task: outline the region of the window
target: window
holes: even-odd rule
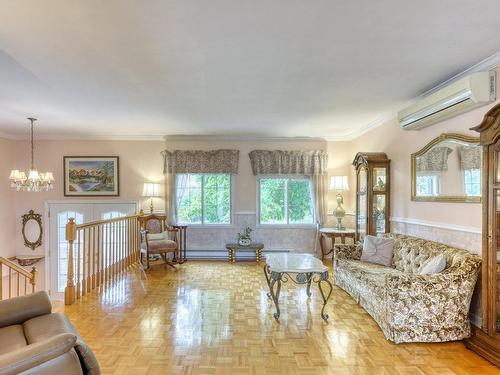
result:
[[[465,169],[464,172],[464,180],[465,196],[481,196],[481,177],[479,169]]]
[[[176,178],[177,214],[177,222],[185,224],[231,224],[231,176],[228,174],[178,174]]]
[[[310,180],[303,178],[263,178],[259,180],[260,201],[259,224],[314,224],[314,219],[311,191]]]
[[[417,196],[435,196],[439,195],[439,175],[417,175],[416,184]]]

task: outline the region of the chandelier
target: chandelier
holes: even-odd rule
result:
[[[31,130],[30,134],[31,146],[31,167],[27,175],[24,171],[12,170],[10,174],[11,187],[16,189],[17,191],[38,192],[43,191],[47,191],[53,188],[54,180],[52,172],[40,173],[35,169],[34,162],[34,148],[33,125],[36,120],[35,118],[27,118],[31,123]]]

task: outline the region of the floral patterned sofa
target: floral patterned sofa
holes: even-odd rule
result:
[[[395,239],[392,263],[392,267],[388,267],[360,261],[362,249],[362,245],[334,245],[334,283],[347,292],[371,315],[381,328],[386,338],[396,343],[409,342],[439,342],[465,339],[470,336],[469,306],[480,268],[481,258],[466,251],[435,242],[398,234],[385,234],[384,237],[391,237]],[[440,253],[445,255],[447,264],[445,270],[438,274],[422,275],[417,274],[426,260]]]

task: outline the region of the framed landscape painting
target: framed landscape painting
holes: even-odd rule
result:
[[[103,157],[79,156],[64,156],[64,196],[119,196],[119,158],[116,156]]]

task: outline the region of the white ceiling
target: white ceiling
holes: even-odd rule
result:
[[[343,137],[352,137],[382,115],[399,107],[405,102],[500,50],[500,0],[430,0],[412,1],[390,0],[310,0],[180,0],[176,1],[98,0],[0,0],[0,133],[23,138],[27,132],[27,115],[39,117],[37,135],[43,138],[108,137],[112,138],[161,137],[168,134]]]

